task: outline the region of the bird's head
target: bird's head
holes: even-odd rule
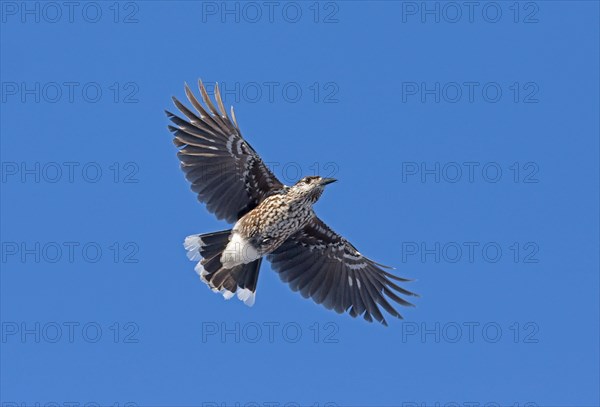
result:
[[[313,203],[317,201],[323,193],[325,186],[338,180],[331,178],[325,178],[318,176],[306,176],[298,181],[296,184],[291,187],[290,192],[297,196],[301,199],[306,199],[313,202]]]

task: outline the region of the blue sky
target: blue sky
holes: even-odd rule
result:
[[[597,406],[599,402],[598,145],[599,125],[598,2],[351,2],[84,2],[76,4],[2,1],[1,5],[1,311],[0,398],[4,406],[75,402],[125,406],[348,406],[465,406],[471,403],[494,406]],[[163,109],[172,109],[171,96],[182,98],[184,81],[193,86],[200,77],[210,85],[220,82],[226,105],[233,105],[243,134],[285,184],[314,173],[338,178],[315,207],[320,217],[370,258],[396,267],[397,274],[417,280],[406,287],[420,294],[415,308],[403,309],[404,321],[390,319],[388,328],[332,313],[292,292],[264,262],[253,309],[211,293],[198,279],[181,246],[184,236],[227,228],[199,205],[179,169]]]

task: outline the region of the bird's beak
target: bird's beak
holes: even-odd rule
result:
[[[324,186],[325,185],[330,184],[337,181],[337,179],[333,178],[323,178],[320,180],[320,184]]]

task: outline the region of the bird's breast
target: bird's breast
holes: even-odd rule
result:
[[[286,202],[285,196],[277,195],[268,198],[258,206],[240,219],[234,227],[234,230],[238,230],[243,236],[250,238],[254,241],[261,253],[266,254],[273,251],[292,235],[305,226],[314,215],[311,205],[300,202]]]

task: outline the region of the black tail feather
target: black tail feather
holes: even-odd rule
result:
[[[236,292],[239,299],[249,306],[253,305],[262,258],[246,264],[241,264],[229,269],[223,267],[220,258],[229,241],[231,230],[225,230],[206,234],[188,236],[185,240],[184,246],[188,252],[188,257],[192,260],[200,260],[196,267],[197,272],[205,283],[214,291],[222,293],[226,299],[233,297]]]

